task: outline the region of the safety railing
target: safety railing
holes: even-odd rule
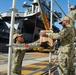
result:
[[[16,0],[13,0],[12,10],[12,14],[11,25],[12,26],[10,32],[10,44],[12,44],[12,40],[13,30],[14,26],[13,28],[14,24],[15,14],[15,10]],[[11,48],[13,45],[9,45],[9,57],[8,61],[9,59],[8,63],[9,61],[8,65],[9,63],[8,68],[8,75],[11,75],[11,71],[10,73],[11,69],[11,60],[12,48]],[[66,16],[65,12],[64,12],[56,0],[54,0],[55,2],[58,6],[65,16]],[[28,45],[22,45],[25,46],[27,49],[28,47]],[[44,69],[48,68],[46,69],[49,69],[48,66]],[[40,69],[35,72],[42,70]],[[69,18],[72,20],[70,17]],[[56,17],[57,17],[57,16],[56,15]],[[73,22],[74,22],[74,21],[73,20]],[[32,74],[31,73],[31,75],[32,75]],[[10,47],[10,46],[11,46],[11,47]]]
[[[49,64],[44,68],[36,70],[35,71],[25,75],[32,75],[40,71],[46,70],[45,71],[45,72],[40,75],[47,75],[50,68],[51,72],[51,73],[56,71],[58,66],[58,65],[53,64]]]
[[[26,74],[28,75],[32,75],[40,71],[44,71],[42,70],[46,71],[41,75],[45,75],[48,74],[48,71],[51,70],[51,73],[55,71],[56,70],[57,70],[58,65],[55,65],[56,60],[58,59],[56,58],[57,59],[54,59],[53,63],[49,63],[45,68],[34,70],[36,71],[29,73],[31,74]],[[31,44],[15,44],[11,45],[7,44],[6,46],[14,47],[18,48],[16,47],[22,48],[29,49],[29,46],[31,48],[35,45]],[[38,46],[37,45],[37,47],[38,47]],[[39,47],[40,47],[40,46],[39,45]]]

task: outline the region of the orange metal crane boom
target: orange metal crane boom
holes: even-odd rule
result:
[[[41,14],[41,17],[43,21],[45,29],[48,30],[50,29],[50,25],[47,17],[46,14]]]
[[[46,4],[43,0],[38,0],[39,7],[41,10],[41,17],[43,21],[45,29],[47,30],[50,30],[50,26],[47,15],[48,12],[47,9],[48,8]],[[47,41],[48,41],[50,46],[52,47],[54,44],[52,39],[48,37],[47,36]],[[45,37],[42,38],[45,40]],[[50,14],[49,12],[48,16]],[[45,11],[46,11],[46,12],[45,13]],[[51,31],[49,31],[49,32],[50,32]]]

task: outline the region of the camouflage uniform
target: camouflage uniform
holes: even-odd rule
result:
[[[35,41],[35,43],[30,43],[30,44],[28,44],[28,48],[25,47],[23,47],[25,44],[20,44],[19,43],[18,44],[17,43],[13,45],[17,45],[17,46],[13,46],[12,72],[11,72],[11,75],[21,75],[21,68],[22,68],[22,63],[25,53],[26,50],[30,49],[30,48],[37,47],[37,43],[39,42],[39,40]],[[17,46],[20,46],[20,47],[17,47]],[[27,45],[27,44],[26,45]]]
[[[71,25],[66,25],[66,27],[63,27],[63,29],[59,33],[50,33],[48,34],[48,37],[52,38],[52,39],[60,39],[60,48],[59,48],[58,62],[59,62],[59,67],[58,67],[59,75],[76,75],[74,74],[75,71],[74,71],[74,67],[73,67],[74,61],[73,61],[74,60],[75,48],[74,48],[74,37],[75,37],[75,34],[74,34],[74,28]],[[74,71],[74,72],[73,72]]]
[[[68,15],[70,18],[70,24],[74,26],[74,22],[76,18],[76,9],[71,11],[70,12]]]
[[[12,71],[11,75],[21,75],[22,62],[25,54],[25,48],[23,47],[13,47],[13,53],[12,66]]]

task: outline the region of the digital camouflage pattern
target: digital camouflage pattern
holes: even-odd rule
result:
[[[58,57],[59,65],[58,69],[59,73],[59,75],[75,75],[75,71],[73,66],[74,62],[75,51],[74,44],[74,36],[75,38],[74,27],[73,29],[72,25],[66,25],[66,27],[63,27],[61,31],[58,33],[52,33],[48,34],[48,38],[49,37],[53,39],[60,39],[60,45],[59,52],[57,53],[59,53]]]
[[[76,9],[71,11],[70,11],[68,15],[69,18],[70,16],[70,24],[74,26],[74,22],[76,19]]]
[[[21,75],[22,63],[26,50],[29,50],[30,48],[37,47],[37,43],[40,41],[38,40],[32,43],[28,44],[28,48],[22,46],[26,45],[24,44],[19,45],[21,44],[17,44],[17,46],[13,46],[13,53],[12,66],[12,70],[11,75]],[[16,45],[15,43],[14,45]],[[19,46],[21,47],[18,47]]]
[[[22,63],[25,53],[25,51],[26,51],[24,47],[13,47],[13,53],[12,66],[12,70],[11,75],[21,75]]]

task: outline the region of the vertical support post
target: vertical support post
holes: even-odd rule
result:
[[[52,29],[52,0],[51,0],[50,7],[50,29]],[[52,60],[52,55],[50,51],[49,56],[49,64],[50,64]],[[49,75],[50,75],[51,71],[49,67]]]
[[[9,41],[9,45],[12,45],[13,44],[13,40],[12,36],[13,38],[14,26],[15,15],[16,7],[15,9],[16,5],[16,0],[13,0],[12,7],[11,11],[12,9],[11,17],[11,25],[10,34]],[[12,55],[12,48],[13,47],[9,46],[9,50],[8,59],[8,75],[11,75],[11,67]]]
[[[53,4],[53,0],[51,0],[51,4],[50,13],[50,29],[52,29],[52,14]]]
[[[70,11],[70,1],[68,0],[68,14]]]

